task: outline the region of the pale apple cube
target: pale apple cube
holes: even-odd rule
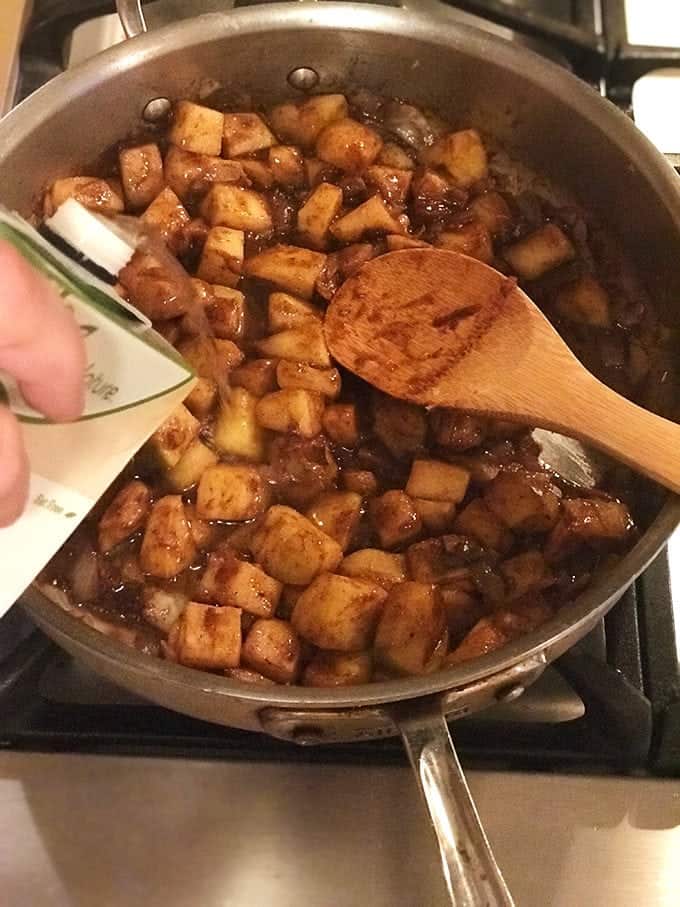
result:
[[[219,156],[222,150],[224,119],[224,115],[220,112],[186,100],[181,100],[175,105],[173,123],[168,136],[171,143],[187,151],[210,155]]]

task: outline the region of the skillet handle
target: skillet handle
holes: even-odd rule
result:
[[[514,907],[514,903],[494,857],[479,818],[453,744],[445,718],[437,705],[405,703],[401,710],[396,710],[391,714],[399,730],[426,805],[437,838],[448,891],[454,907]]]
[[[142,0],[116,0],[116,8],[124,31],[127,38],[132,38],[148,31],[148,29],[142,7]]]

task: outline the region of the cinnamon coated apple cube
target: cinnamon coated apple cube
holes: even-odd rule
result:
[[[546,473],[534,473],[521,469],[507,469],[500,472],[496,478],[485,487],[484,500],[488,508],[509,528],[518,532],[545,532],[551,529],[559,518],[562,493]]]
[[[347,403],[329,405],[323,413],[323,428],[328,437],[336,444],[349,448],[356,447],[360,439],[360,430],[357,410],[355,404]]]
[[[257,398],[242,387],[232,387],[228,398],[220,401],[213,433],[213,442],[218,451],[224,454],[254,461],[262,461],[265,453],[265,435],[256,417]]]
[[[392,490],[370,501],[369,513],[381,544],[384,548],[392,548],[412,540],[422,532],[422,523],[412,499],[402,491]]]
[[[170,187],[165,187],[154,199],[141,216],[141,220],[146,224],[157,229],[165,242],[174,249],[181,240],[181,234],[184,227],[190,222],[190,217],[180,200]]]
[[[487,228],[480,223],[474,221],[462,225],[454,230],[446,230],[439,234],[434,244],[438,248],[457,252],[479,260],[487,264],[493,260],[493,248],[490,234]]]
[[[163,162],[158,145],[154,143],[149,143],[142,145],[121,149],[118,156],[120,177],[127,206],[132,209],[139,209],[147,207],[161,192],[165,184]]]
[[[414,498],[414,504],[417,512],[426,530],[433,533],[441,533],[449,529],[455,516],[456,508],[456,504],[445,501],[430,500],[419,498]]]
[[[200,440],[195,439],[175,466],[166,473],[166,480],[172,489],[178,492],[186,491],[198,483],[205,469],[216,464],[218,460],[217,455]]]
[[[548,223],[512,245],[505,247],[502,254],[505,259],[514,272],[523,280],[534,280],[551,270],[574,259],[576,255],[576,251],[570,240],[556,224]]]
[[[373,129],[351,118],[348,117],[334,121],[323,129],[316,140],[315,149],[318,158],[346,172],[355,173],[363,171],[374,162],[382,147],[383,142],[379,134]]]
[[[321,313],[317,307],[306,301],[284,292],[272,292],[268,298],[268,322],[270,333],[276,333],[291,328],[299,327],[309,321],[320,321]]]
[[[181,495],[168,495],[155,501],[147,521],[139,557],[140,565],[144,572],[163,579],[169,579],[184,571],[192,562],[196,554],[196,548],[182,500]]]
[[[245,172],[241,162],[225,160],[221,157],[203,154],[196,154],[171,145],[166,154],[164,162],[165,181],[181,199],[187,201],[204,194],[215,183],[247,183]]]
[[[75,176],[54,181],[45,196],[44,203],[45,216],[51,216],[62,203],[71,197],[88,209],[106,215],[114,215],[123,212],[125,206],[121,190],[110,181],[90,176]]]
[[[252,466],[221,463],[206,469],[203,474],[199,483],[196,502],[196,512],[199,518],[208,520],[241,521],[252,519],[265,510],[269,499],[269,489],[266,482],[256,467]]]
[[[324,407],[324,399],[320,394],[303,389],[289,388],[269,393],[258,400],[255,411],[257,421],[264,428],[279,432],[292,432],[307,438],[315,437],[321,430],[321,418]]]
[[[260,358],[249,360],[230,373],[230,383],[233,388],[242,387],[250,394],[256,397],[260,397],[277,389],[277,360]]]
[[[222,150],[224,115],[220,112],[186,100],[181,100],[175,105],[172,125],[168,137],[171,143],[186,151],[209,155],[219,156]]]
[[[163,586],[145,584],[142,590],[142,613],[145,620],[163,633],[168,634],[189,603],[189,598],[184,591],[172,585]]]
[[[120,272],[119,277],[120,283],[127,292],[130,301],[153,321],[166,321],[184,315],[192,305],[193,299],[192,293],[187,291],[186,279],[179,264],[176,273],[171,273],[163,267],[157,257],[136,251],[129,263]]]
[[[403,233],[404,229],[401,223],[393,217],[385,203],[378,195],[374,195],[331,225],[330,232],[336,239],[344,243],[357,242],[366,232]]]
[[[287,620],[275,619],[259,619],[254,622],[248,633],[242,648],[242,662],[264,676],[281,684],[293,683],[298,675],[301,663],[301,647],[298,634]]]
[[[269,118],[273,128],[280,139],[307,147],[313,145],[321,130],[330,123],[347,116],[348,107],[345,95],[337,94],[311,96],[301,104],[285,103],[272,109]]]
[[[301,362],[324,368],[330,367],[331,361],[322,326],[320,321],[310,321],[296,328],[292,328],[279,332],[261,340],[256,343],[257,350],[264,356],[297,362]]]
[[[217,398],[217,386],[214,380],[207,378],[198,378],[192,390],[183,403],[189,411],[198,419],[202,419],[210,413],[214,405]]]
[[[396,583],[405,581],[407,577],[406,564],[406,557],[402,554],[391,553],[376,549],[367,548],[353,552],[345,557],[338,568],[338,573],[347,576],[369,580],[378,584],[385,588],[389,588]]]
[[[295,246],[279,245],[266,249],[250,258],[244,263],[244,273],[248,276],[265,280],[288,292],[306,299],[312,298],[317,281],[326,264],[326,256],[319,252]]]
[[[572,554],[582,545],[586,544],[596,549],[615,547],[628,538],[633,527],[633,522],[628,508],[622,502],[593,499],[572,499],[563,501],[559,520],[553,528],[546,547],[546,557],[552,562],[559,561]]]
[[[231,550],[221,549],[210,554],[206,568],[200,580],[201,597],[221,605],[230,605],[242,608],[246,612],[257,617],[273,617],[281,595],[282,584],[264,572],[259,566],[237,558]]]
[[[213,285],[211,289],[213,294],[212,301],[206,306],[206,313],[210,327],[215,337],[219,339],[239,340],[243,335],[245,329],[246,315],[245,295],[238,290],[225,286]]]
[[[341,188],[331,183],[322,182],[316,187],[299,210],[297,218],[298,233],[302,242],[316,249],[323,249],[327,247],[329,229],[341,209],[343,201],[343,193]]]
[[[254,535],[251,544],[251,550],[255,559],[269,575],[284,583],[296,586],[305,586],[321,573],[335,569],[342,559],[342,550],[338,543],[301,514],[291,508],[279,504],[269,508]]]
[[[282,358],[276,369],[276,377],[279,385],[282,389],[299,388],[318,393],[327,398],[332,399],[339,395],[341,387],[341,379],[340,372],[334,368],[320,368],[305,362],[293,362]]]
[[[363,178],[368,188],[377,192],[389,208],[401,210],[406,203],[413,175],[411,170],[382,165],[373,165],[366,170]]]
[[[176,466],[199,432],[200,424],[184,405],[182,403],[151,436],[148,442],[149,449],[156,461],[165,468],[171,468]]]
[[[366,580],[329,573],[325,573],[316,578],[302,594],[295,605],[292,617],[292,624],[301,636],[320,648],[336,651],[363,651],[371,645],[382,607],[387,595],[386,590],[379,585]]]
[[[497,650],[508,642],[509,636],[495,624],[493,617],[481,617],[455,649],[448,654],[444,661],[444,667],[450,667]]]
[[[236,157],[248,154],[268,148],[275,144],[276,139],[268,127],[259,115],[254,113],[224,113],[223,142],[223,153],[225,157]]]
[[[131,536],[144,525],[151,509],[151,494],[148,486],[139,480],[132,480],[118,492],[104,512],[98,523],[98,545],[100,553],[108,553],[117,545]]]
[[[274,184],[274,176],[268,163],[260,160],[250,159],[244,159],[239,162],[252,185],[259,189],[270,189]]]
[[[432,459],[424,460],[414,460],[406,487],[407,494],[413,497],[437,501],[447,501],[455,504],[461,501],[465,496],[470,480],[470,474],[468,470],[454,464]]]
[[[376,163],[382,166],[411,171],[415,169],[415,163],[412,157],[400,146],[393,142],[385,142],[376,159]]]
[[[353,653],[318,651],[306,667],[303,673],[302,683],[306,686],[317,687],[336,687],[353,686],[370,682],[373,671],[373,660],[370,653]]]
[[[377,629],[374,644],[376,659],[390,670],[405,674],[421,674],[437,669],[446,653],[446,625],[445,614],[436,589],[432,585],[409,581],[392,586],[387,596]]]
[[[475,220],[486,228],[493,237],[502,234],[511,222],[512,216],[510,209],[502,195],[495,191],[487,191],[475,197],[469,204],[469,210],[474,216]]]
[[[610,304],[609,295],[598,281],[590,275],[584,275],[575,281],[566,285],[558,292],[556,300],[556,310],[558,314],[567,320],[596,327],[607,328],[611,326]]]
[[[226,287],[234,287],[238,283],[243,263],[245,238],[243,230],[220,226],[214,226],[209,231],[204,244],[197,272],[198,277],[203,280]]]
[[[555,583],[556,578],[549,566],[542,551],[535,549],[521,553],[503,562],[500,566],[500,571],[505,581],[507,592],[507,599],[511,600],[542,591]]]
[[[362,513],[362,498],[359,494],[349,491],[330,491],[321,494],[307,510],[306,515],[312,522],[333,539],[335,539],[344,551],[348,548],[358,527]]]
[[[423,152],[423,160],[428,166],[443,167],[454,182],[456,186],[466,189],[486,178],[488,171],[486,150],[477,131],[473,129],[468,129],[447,134],[441,137],[430,147]]]
[[[345,469],[340,473],[340,482],[343,488],[351,491],[355,491],[365,497],[373,496],[377,491],[379,486],[375,473],[370,470]]]
[[[482,498],[475,498],[455,517],[454,528],[456,532],[469,536],[479,542],[482,546],[502,553],[506,551],[512,546],[513,538],[512,534],[505,524],[487,505]]]
[[[243,354],[236,344],[229,340],[209,337],[204,335],[184,339],[177,344],[177,349],[199,377],[211,379],[219,383],[229,371],[239,365],[243,359]]]
[[[216,184],[210,189],[203,202],[201,209],[202,215],[211,226],[223,226],[238,230],[259,233],[265,233],[272,229],[272,219],[267,203],[261,195],[253,190],[230,184]]]
[[[305,172],[301,154],[297,148],[287,145],[275,145],[269,149],[268,156],[269,165],[275,183],[286,188],[297,188],[303,185],[305,181]]]
[[[190,601],[170,633],[168,642],[177,661],[182,665],[208,670],[236,668],[240,663],[242,641],[241,610],[235,607],[216,607]]]

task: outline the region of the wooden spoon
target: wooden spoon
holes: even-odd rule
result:
[[[389,253],[371,260],[343,284],[326,311],[325,330],[329,350],[339,362],[371,384],[393,396],[424,405],[452,407],[553,430],[589,442],[674,491],[680,493],[680,426],[640,408],[601,383],[578,361],[542,313],[512,279],[473,258],[449,251],[418,248]]]

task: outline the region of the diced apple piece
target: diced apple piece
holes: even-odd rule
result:
[[[389,553],[378,549],[362,549],[352,553],[345,557],[338,568],[338,572],[343,575],[372,581],[388,589],[394,584],[406,581],[406,557],[402,554]]]
[[[156,257],[136,251],[131,260],[121,271],[119,275],[120,282],[128,294],[130,301],[153,321],[165,321],[186,314],[193,301],[192,294],[186,290],[185,281],[179,262],[177,266],[178,274],[168,273],[167,269],[163,268]]]
[[[194,602],[189,602],[170,634],[169,643],[176,659],[180,664],[206,670],[236,668],[240,662],[242,638],[241,619],[241,612],[239,608],[229,607],[215,607]]]
[[[278,245],[267,249],[246,260],[243,271],[246,275],[268,281],[293,294],[309,299],[313,296],[316,283],[326,263],[326,256],[322,253],[294,246]]]
[[[272,133],[259,115],[254,113],[225,113],[224,117],[223,138],[223,153],[225,157],[237,157],[268,148],[275,144],[275,138]]]
[[[119,170],[123,189],[128,207],[134,209],[146,208],[161,192],[165,184],[162,158],[157,143],[148,144],[122,149],[119,153]]]
[[[265,449],[265,435],[256,417],[256,411],[258,398],[242,387],[232,387],[228,400],[221,400],[213,433],[213,443],[221,453],[247,460],[261,461],[264,457]]]
[[[471,537],[476,540],[483,546],[502,553],[506,551],[511,547],[513,539],[511,532],[496,514],[486,504],[482,498],[474,498],[457,516],[454,523],[455,531]]]
[[[479,446],[484,439],[486,432],[485,421],[477,417],[454,409],[438,408],[430,411],[430,424],[435,443],[440,446],[459,451],[463,451]]]
[[[196,511],[199,518],[210,520],[241,521],[252,519],[265,510],[269,499],[269,489],[259,470],[252,466],[225,464],[218,464],[205,470],[199,483],[196,504]]]
[[[307,147],[313,145],[321,130],[330,123],[347,116],[348,106],[343,94],[312,96],[301,104],[286,103],[273,108],[269,118],[274,130],[280,139]]]
[[[369,510],[373,524],[377,532],[382,546],[386,548],[391,548],[410,541],[419,535],[422,530],[422,524],[412,499],[402,491],[392,490],[371,501]]]
[[[339,371],[334,368],[319,368],[304,362],[293,362],[282,359],[276,369],[276,375],[279,386],[283,389],[294,388],[299,388],[315,392],[332,399],[339,395],[341,387],[341,379]]]
[[[281,594],[282,586],[280,582],[268,575],[257,565],[239,559],[227,548],[210,553],[207,566],[200,581],[200,596],[208,601],[223,605],[229,605],[241,608],[246,612],[260,618],[268,618],[274,616]]]
[[[148,445],[151,452],[160,465],[167,469],[175,467],[196,437],[200,428],[200,424],[184,405],[180,405],[171,415],[150,437]]]
[[[309,583],[322,572],[335,569],[342,559],[342,550],[338,543],[316,527],[312,522],[293,509],[285,506],[276,505],[269,508],[252,541],[251,549],[256,560],[269,575],[286,584],[303,586]]]
[[[412,497],[438,501],[447,501],[453,503],[458,503],[465,497],[470,478],[470,473],[461,467],[454,464],[435,460],[414,460],[406,487],[406,493]]]
[[[244,255],[244,231],[227,227],[215,226],[208,233],[202,252],[197,271],[198,277],[213,284],[217,284],[227,287],[234,287],[238,282],[242,267]]]
[[[336,540],[344,551],[349,547],[361,519],[362,507],[362,499],[359,494],[349,491],[330,491],[322,494],[307,511],[306,515],[310,521],[332,538]]]
[[[454,230],[446,230],[439,235],[434,243],[436,247],[460,253],[479,260],[488,264],[493,260],[493,249],[490,232],[480,223],[472,221],[463,225]]]
[[[238,230],[259,233],[265,233],[272,229],[272,218],[265,199],[255,191],[231,184],[216,184],[210,190],[203,201],[201,212],[211,227],[222,226]]]
[[[484,500],[489,509],[499,517],[509,528],[519,532],[545,532],[552,528],[559,518],[561,492],[546,473],[533,473],[519,469],[503,470],[485,489]]]
[[[509,638],[502,630],[497,627],[492,618],[483,617],[474,625],[461,642],[444,660],[444,667],[450,667],[495,651],[505,645]]]
[[[121,542],[127,539],[136,532],[145,524],[151,509],[151,495],[148,486],[138,480],[133,480],[118,492],[101,517],[98,526],[98,546],[100,552],[107,553]]]
[[[404,236],[396,234],[391,234],[385,237],[385,242],[387,247],[387,251],[396,251],[404,249],[429,247],[430,244],[421,240],[408,236]]]
[[[331,225],[330,230],[331,234],[338,240],[345,243],[356,242],[367,232],[403,233],[404,229],[401,223],[392,216],[384,201],[376,194]]]
[[[486,150],[477,131],[473,129],[468,129],[447,134],[438,139],[431,147],[425,149],[423,156],[424,162],[430,166],[443,167],[458,187],[466,189],[486,178],[488,171]]]
[[[223,137],[224,117],[222,113],[186,100],[181,100],[175,105],[173,123],[168,136],[171,143],[187,151],[203,154],[217,156],[221,154]]]
[[[385,142],[376,159],[376,163],[382,166],[395,168],[405,170],[414,170],[416,165],[411,156],[397,144],[393,142]]]
[[[411,171],[382,165],[373,165],[367,169],[363,177],[369,189],[376,190],[389,208],[394,209],[402,209],[406,202],[413,175]]]
[[[556,578],[550,569],[542,552],[538,550],[529,550],[507,560],[500,565],[500,570],[506,584],[508,601],[541,591],[556,583]]]
[[[171,586],[165,587],[145,584],[142,590],[142,615],[147,622],[162,632],[168,634],[173,626],[183,613],[189,602],[189,598],[182,590]]]
[[[182,492],[192,487],[199,482],[204,470],[218,462],[218,456],[199,440],[195,439],[176,465],[167,472],[166,478],[171,488],[178,492]]]
[[[168,184],[178,196],[184,200],[192,200],[195,196],[204,194],[213,183],[233,183],[246,182],[244,168],[240,162],[224,160],[221,157],[192,153],[171,145],[165,156],[164,167],[165,178]]]
[[[373,163],[382,147],[382,140],[375,130],[351,118],[344,118],[333,122],[324,128],[317,138],[315,147],[318,158],[331,164],[346,172],[354,173],[363,171]]]
[[[44,207],[46,216],[52,215],[67,199],[72,198],[88,209],[106,215],[113,215],[121,213],[124,209],[124,204],[122,193],[117,191],[110,183],[103,179],[87,176],[77,176],[56,180],[51,186],[45,197]]]
[[[320,648],[338,651],[361,651],[370,646],[387,592],[380,585],[364,580],[325,572],[316,578],[302,594],[295,605],[292,617],[292,624],[301,636]]]
[[[502,254],[514,272],[523,280],[533,280],[537,279],[547,272],[575,258],[576,250],[568,238],[559,227],[550,222],[512,245],[505,247]]]
[[[213,333],[216,338],[223,339],[240,340],[245,330],[246,314],[245,295],[239,291],[229,287],[216,285],[212,287],[213,295],[212,301],[206,306],[206,314]]]
[[[243,159],[240,163],[246,175],[253,185],[260,189],[270,189],[274,184],[274,176],[268,163],[258,160]]]
[[[185,339],[177,344],[178,350],[199,377],[208,378],[220,383],[229,371],[239,365],[243,359],[243,352],[230,340],[212,338],[204,335]]]
[[[316,187],[299,210],[297,221],[298,233],[302,242],[316,249],[324,249],[327,244],[329,228],[341,209],[343,201],[343,193],[341,188],[331,183],[322,182]]]
[[[443,501],[428,500],[420,498],[414,498],[414,504],[417,512],[426,530],[433,533],[445,532],[451,525],[455,515],[456,507],[454,503]]]
[[[284,145],[277,145],[270,148],[268,154],[269,165],[275,182],[279,185],[288,188],[297,188],[303,185],[305,181],[305,173],[301,154],[295,147]]]
[[[328,405],[323,415],[323,428],[328,437],[336,444],[348,448],[356,447],[359,442],[360,434],[356,405],[349,403]]]
[[[551,533],[546,550],[546,556],[551,561],[558,561],[570,555],[582,544],[587,544],[595,548],[610,547],[624,541],[629,537],[633,524],[630,513],[625,505],[620,502],[594,499],[572,499],[562,502],[561,516]]]
[[[213,407],[217,398],[217,386],[214,380],[206,378],[198,378],[194,387],[184,402],[185,405],[192,414],[200,420],[209,414]]]
[[[283,359],[295,362],[301,362],[324,368],[330,367],[331,361],[322,326],[320,321],[311,321],[299,327],[281,331],[257,342],[257,349],[264,356]]]
[[[512,218],[511,211],[504,199],[497,191],[487,191],[475,197],[469,205],[469,209],[477,221],[485,227],[493,237],[502,234],[509,225]]]
[[[256,397],[260,397],[277,389],[277,359],[251,359],[230,373],[230,383],[233,388],[240,387],[244,389],[250,394]]]
[[[344,469],[340,477],[342,486],[347,490],[354,491],[365,497],[374,495],[378,489],[378,483],[375,474],[369,470],[356,470]]]
[[[319,321],[321,317],[319,309],[310,303],[284,292],[274,292],[269,295],[268,302],[268,321],[270,333],[276,333],[291,328],[297,328],[310,321]]]
[[[141,219],[144,223],[157,229],[163,239],[172,249],[176,249],[178,244],[181,240],[181,234],[184,227],[190,222],[190,217],[180,200],[170,187],[165,187],[142,214]]]
[[[558,292],[556,300],[556,309],[559,315],[571,321],[596,327],[607,328],[611,326],[610,305],[608,294],[597,280],[590,275],[586,275],[567,285]]]
[[[438,668],[445,653],[441,644],[446,632],[445,614],[436,591],[431,585],[407,581],[393,586],[386,599],[375,637],[375,656],[386,668],[406,674],[423,674]]]
[[[293,683],[299,673],[301,658],[301,647],[297,633],[288,621],[277,619],[259,619],[254,622],[247,635],[241,654],[243,663],[280,684]]]
[[[184,571],[192,562],[196,554],[196,549],[181,497],[177,495],[168,495],[156,501],[153,505],[147,522],[140,553],[140,565],[144,572],[163,579],[169,579]]]
[[[264,428],[279,432],[293,432],[307,438],[313,437],[321,432],[321,418],[324,406],[324,399],[320,394],[301,389],[288,388],[268,394],[258,400],[255,412],[258,423]]]
[[[372,656],[368,653],[347,653],[320,651],[313,658],[305,668],[302,680],[303,685],[322,688],[352,686],[369,683],[372,677],[373,667]]]
[[[373,429],[376,436],[382,441],[392,454],[398,457],[414,454],[423,447],[425,441],[427,426],[425,410],[421,407],[383,395],[376,395],[374,399],[373,414]]]

